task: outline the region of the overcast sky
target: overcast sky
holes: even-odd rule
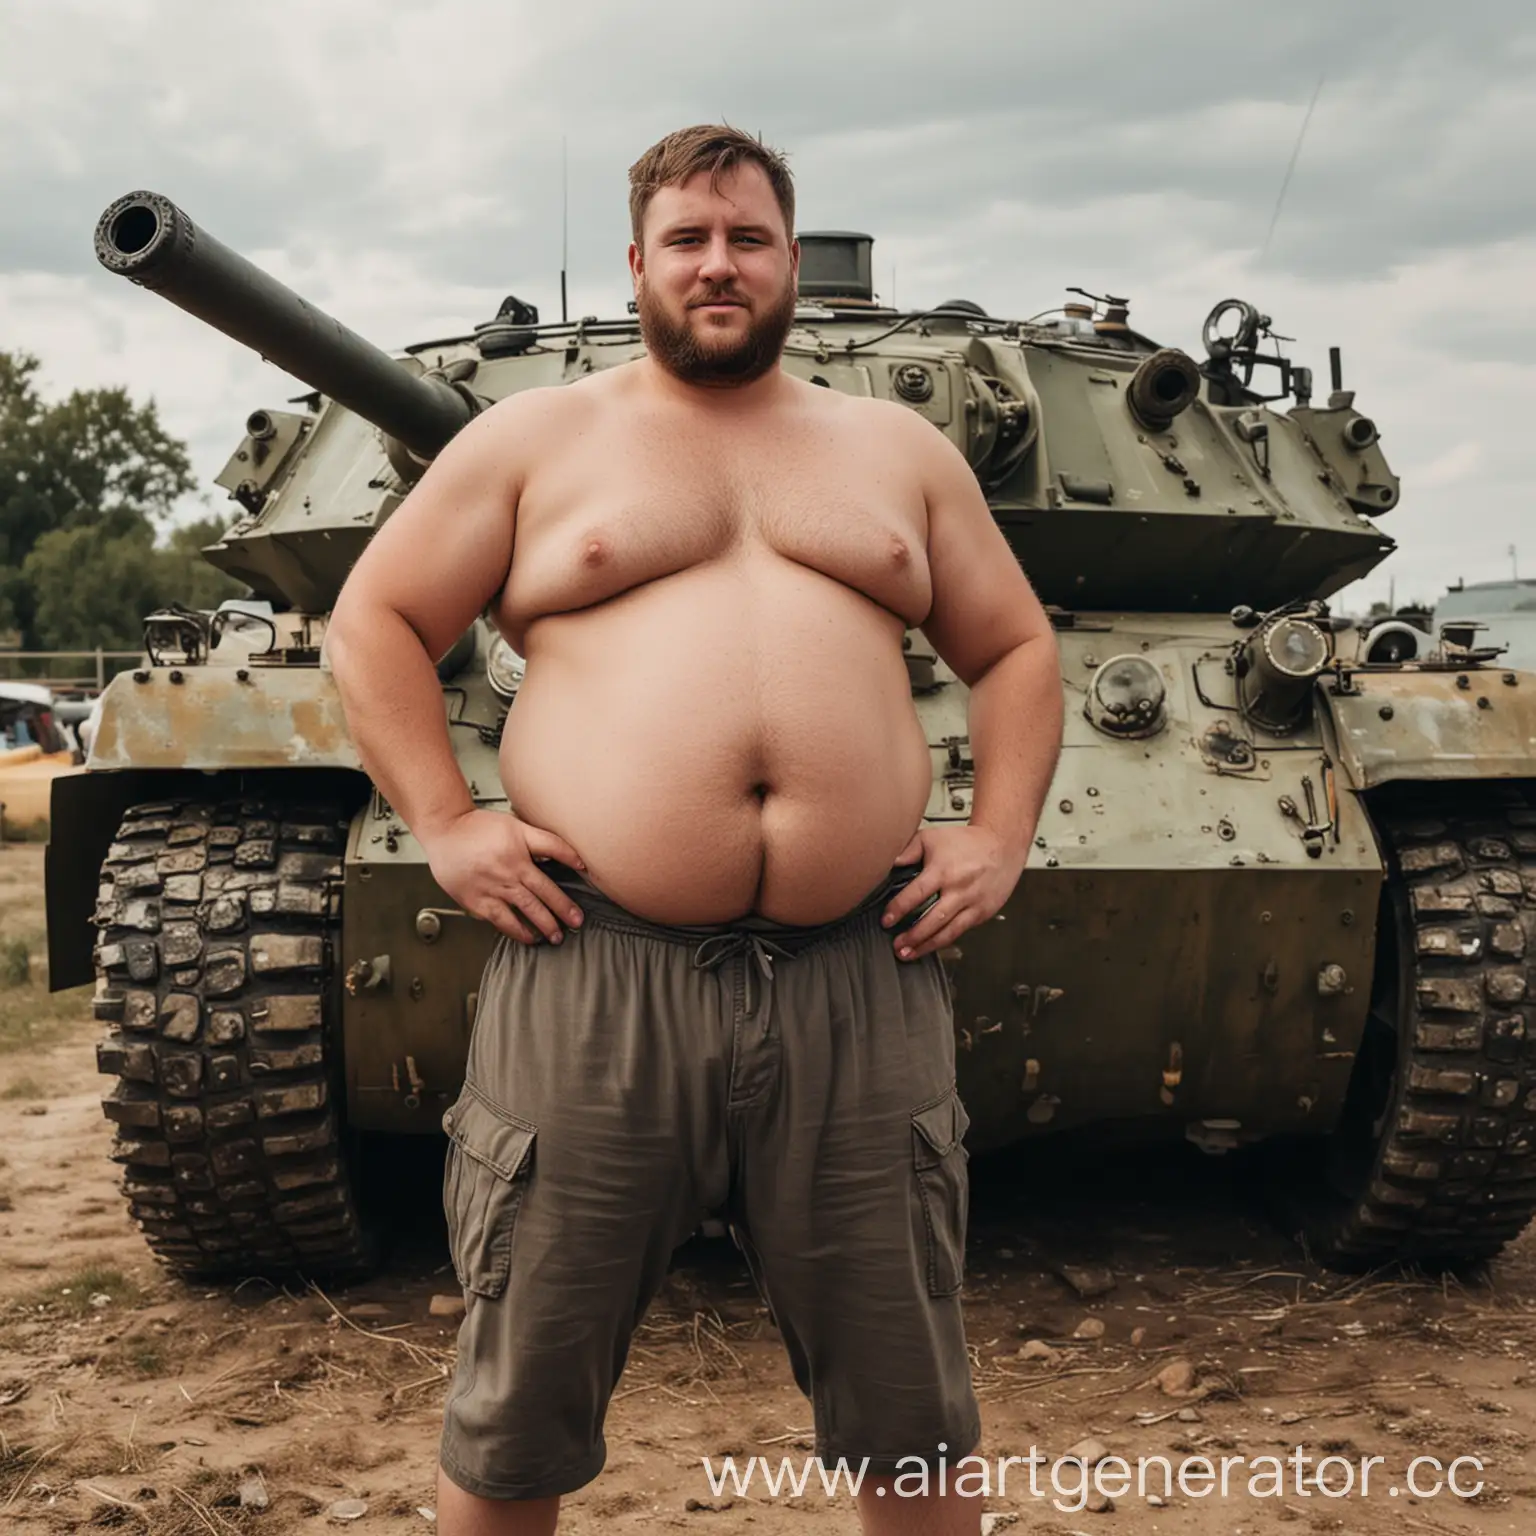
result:
[[[38,353],[49,391],[118,382],[154,399],[208,482],[237,442],[248,410],[298,391],[286,378],[169,306],[96,268],[90,249],[95,217],[114,196],[140,187],[165,192],[208,230],[387,348],[468,328],[512,291],[558,318],[562,139],[568,148],[571,313],[619,314],[626,298],[626,169],[655,137],[692,121],[725,119],[790,152],[804,228],[853,227],[874,234],[877,287],[904,305],[971,297],[995,314],[1026,316],[1060,301],[1067,284],[1131,295],[1133,323],[1161,341],[1199,351],[1199,325],[1213,302],[1233,294],[1256,302],[1326,387],[1328,345],[1343,346],[1345,383],[1376,421],[1405,493],[1381,526],[1401,548],[1349,597],[1433,598],[1448,581],[1507,578],[1516,543],[1523,575],[1536,576],[1536,198],[1536,9],[1518,0],[1235,5],[1229,0],[1002,0],[769,0],[696,6],[673,0],[430,0],[9,0],[0,11],[0,346]],[[1305,112],[1323,81],[1272,238],[1265,239]]]

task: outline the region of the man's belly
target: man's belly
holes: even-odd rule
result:
[[[528,629],[527,676],[507,723],[501,751],[502,776],[517,816],[566,837],[586,861],[590,879],[616,902],[654,921],[681,924],[726,921],[753,911],[789,924],[821,923],[845,914],[878,883],[918,826],[930,787],[931,762],[900,651],[901,622],[851,589],[788,561],[702,567],[647,585],[594,609],[542,619]]]

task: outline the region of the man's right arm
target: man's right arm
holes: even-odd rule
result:
[[[548,413],[548,402],[513,396],[468,424],[442,451],[410,494],[369,543],[341,590],[328,627],[325,650],[364,769],[422,845],[439,883],[468,910],[525,943],[534,940],[533,926],[557,943],[560,929],[550,907],[571,922],[574,905],[532,862],[534,857],[555,857],[580,868],[580,858],[563,839],[499,813],[477,812],[453,753],[435,664],[504,585],[512,557],[516,511],[534,428]]]

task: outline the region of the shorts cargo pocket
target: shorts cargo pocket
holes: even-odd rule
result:
[[[940,1099],[912,1114],[914,1171],[926,1250],[928,1291],[931,1296],[950,1296],[961,1288],[964,1270],[964,1253],[968,1208],[967,1154],[962,1139],[970,1123],[956,1091],[952,1089]]]
[[[462,1288],[493,1300],[505,1291],[510,1274],[514,1224],[531,1175],[536,1128],[489,1103],[466,1085],[457,1102],[442,1118],[450,1140],[444,1175],[444,1205],[452,1263]]]

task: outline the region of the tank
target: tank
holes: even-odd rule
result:
[[[1526,944],[1536,927],[1536,681],[1463,626],[1373,659],[1328,599],[1394,548],[1377,523],[1400,499],[1375,423],[1357,409],[1336,350],[1323,402],[1253,304],[1224,298],[1206,319],[1198,358],[1135,331],[1126,299],[1074,290],[1060,308],[1026,320],[995,317],[965,299],[896,312],[873,293],[869,236],[805,232],[801,300],[782,366],[814,384],[901,403],[961,450],[1057,628],[1066,708],[1065,746],[1025,873],[1006,908],[941,956],[953,994],[957,1066],[975,1153],[1071,1131],[1100,1144],[1182,1140],[1251,1158],[1287,1227],[1330,1264],[1467,1263],[1496,1253],[1536,1210],[1536,1039],[1528,1032]],[[484,325],[386,357],[209,238],[167,200],[142,192],[111,205],[96,232],[101,261],[266,355],[315,387],[294,409],[256,409],[219,480],[240,516],[206,556],[252,594],[213,613],[176,608],[146,616],[143,664],[108,687],[85,771],[55,785],[47,899],[53,985],[95,982],[108,1117],[130,1207],[157,1256],[187,1274],[356,1270],[377,1260],[365,1150],[378,1133],[435,1135],[460,1085],[491,933],[437,889],[417,842],[361,770],[323,654],[327,616],[350,564],[437,450],[476,409],[523,388],[567,383],[641,355],[634,316],[551,325],[513,296]],[[475,803],[505,807],[496,747],[516,722],[522,659],[480,621],[438,663],[450,736]],[[931,823],[967,819],[975,780],[963,687],[915,630],[903,640],[914,705],[932,750]]]

